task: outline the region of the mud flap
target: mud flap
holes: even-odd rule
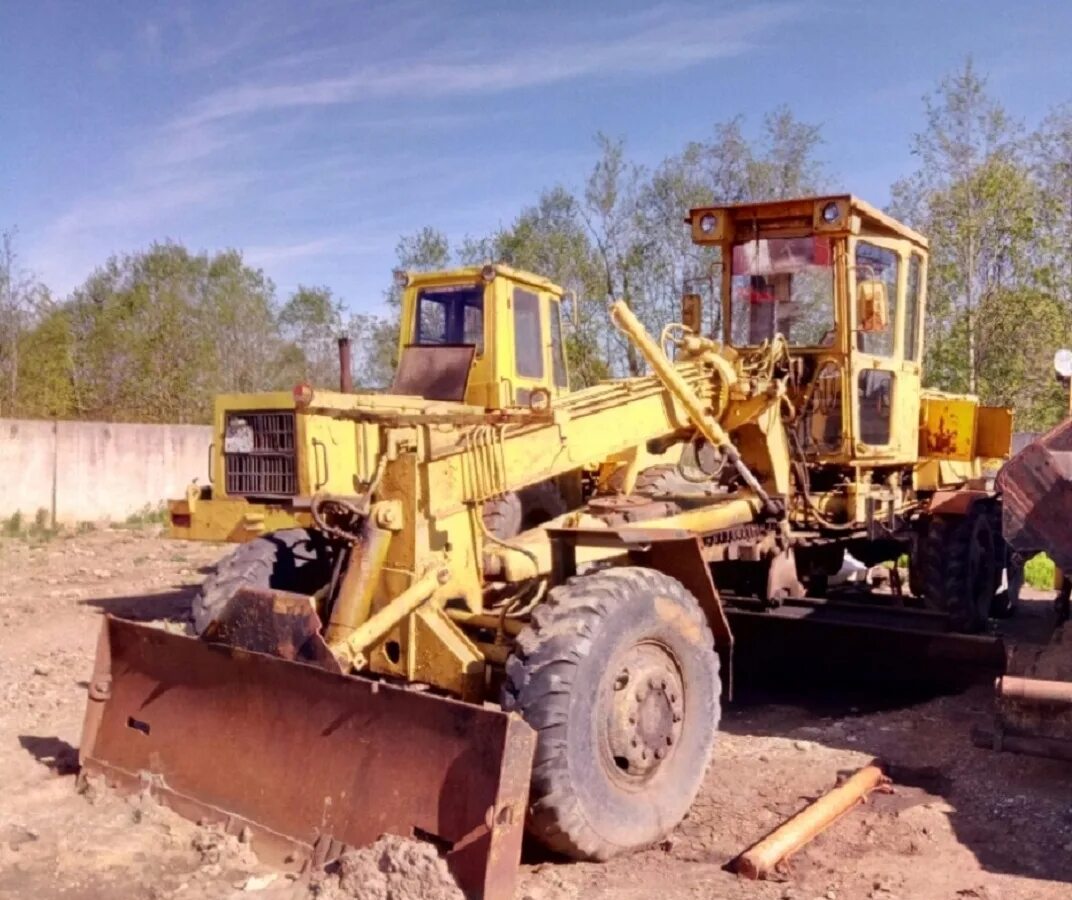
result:
[[[512,898],[521,845],[536,734],[519,716],[279,658],[194,639],[107,616],[103,625],[89,695],[80,756],[83,777],[98,775],[122,790],[147,790],[188,819],[220,822],[232,834],[249,827],[258,854],[275,863],[321,864],[347,847],[369,844],[385,833],[434,840],[444,852],[450,869],[469,898]]]

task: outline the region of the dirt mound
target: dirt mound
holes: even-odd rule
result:
[[[341,857],[334,872],[327,875],[313,886],[313,895],[324,900],[464,900],[464,896],[449,872],[446,864],[432,845],[386,834],[370,846],[348,852]]]

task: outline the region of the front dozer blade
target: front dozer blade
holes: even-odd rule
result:
[[[369,844],[385,833],[433,840],[444,850],[449,867],[467,896],[495,900],[512,897],[520,850],[536,733],[516,715],[185,636],[107,616],[103,625],[89,696],[80,755],[83,776],[98,775],[122,790],[147,790],[188,819],[221,823],[232,834],[249,827],[258,853],[273,861],[297,860],[319,866],[348,847]]]
[[[236,592],[202,634],[204,640],[278,657],[285,660],[312,663],[333,672],[342,673],[339,664],[320,634],[322,624],[308,596],[282,591],[243,587]]]

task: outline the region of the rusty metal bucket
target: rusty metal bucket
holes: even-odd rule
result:
[[[1028,552],[1045,551],[1062,571],[1072,572],[1072,449],[1072,420],[1071,418],[1025,447],[1004,466],[997,478],[997,489],[1002,492],[1003,532],[1006,540],[1013,549]]]
[[[149,789],[158,799],[189,819],[220,822],[233,834],[249,827],[256,851],[270,860],[321,864],[349,847],[369,844],[385,833],[433,839],[445,852],[448,865],[467,896],[495,900],[512,897],[522,838],[535,734],[518,716],[362,678],[334,673],[312,665],[198,640],[107,616],[103,625],[89,695],[80,756],[83,777],[96,774],[123,790]]]

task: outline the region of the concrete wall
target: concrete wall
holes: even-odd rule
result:
[[[41,508],[59,523],[124,519],[148,506],[155,507],[168,498],[181,496],[193,477],[206,482],[211,429],[207,426],[155,425],[0,419],[0,518],[8,518],[16,512],[31,520]]]

